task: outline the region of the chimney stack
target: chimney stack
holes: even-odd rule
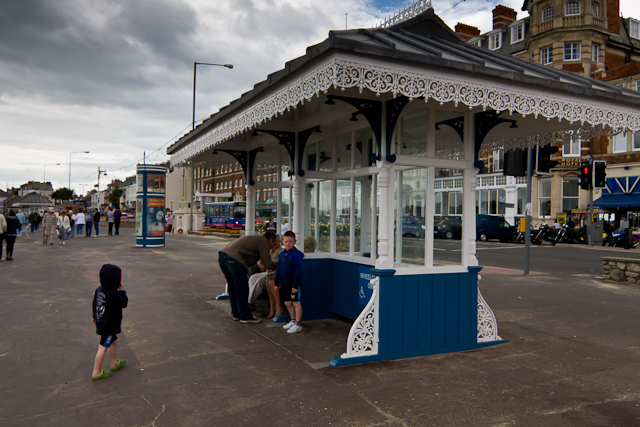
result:
[[[455,27],[455,32],[461,37],[465,40],[468,40],[481,34],[480,29],[463,23],[458,23]]]
[[[517,12],[513,9],[502,5],[497,5],[493,10],[493,30],[498,29],[504,26],[516,21],[517,16]]]
[[[606,16],[608,23],[608,29],[612,31],[614,34],[619,35],[620,33],[620,0],[607,0],[607,16]]]

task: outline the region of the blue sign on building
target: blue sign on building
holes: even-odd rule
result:
[[[373,287],[369,282],[376,277],[371,271],[373,269],[370,267],[360,267],[359,272],[359,302],[364,305],[368,303],[371,297],[373,291]]]

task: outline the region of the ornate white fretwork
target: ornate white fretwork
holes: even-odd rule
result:
[[[430,8],[432,8],[431,0],[417,0],[412,4],[401,10],[395,15],[389,18],[379,25],[379,27],[389,27],[409,19],[416,16]]]
[[[347,358],[377,355],[378,351],[379,333],[378,334],[379,322],[378,314],[379,300],[379,284],[380,280],[377,276],[369,282],[373,288],[373,292],[369,301],[352,326],[348,337],[346,353],[342,354],[341,358]]]
[[[484,299],[480,291],[479,283],[478,285],[477,302],[477,342],[489,342],[503,339],[498,334],[497,322],[494,313]],[[480,281],[480,276],[478,276],[478,281]]]
[[[469,107],[478,107],[528,116],[533,115],[575,123],[575,129],[582,132],[583,137],[596,126],[610,133],[612,129],[625,129],[635,132],[640,130],[640,112],[603,104],[591,103],[567,96],[551,96],[548,92],[517,90],[495,84],[473,82],[461,77],[446,77],[428,74],[431,70],[426,68],[420,73],[334,58],[317,67],[311,72],[294,81],[279,91],[237,113],[172,155],[171,165],[179,165],[221,142],[253,128],[327,91],[331,88],[368,90],[376,94],[390,93],[394,96],[403,95],[411,99],[422,97],[427,101],[432,99],[443,104],[451,102],[457,106],[460,102]],[[506,141],[488,141],[485,149],[519,147],[533,144],[542,145],[564,137],[564,133],[551,132],[540,136]]]

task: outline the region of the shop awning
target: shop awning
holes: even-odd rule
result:
[[[605,195],[599,198],[592,203],[594,207],[608,208],[631,207],[640,207],[640,194],[617,194],[615,195]]]

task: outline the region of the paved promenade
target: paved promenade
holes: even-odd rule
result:
[[[73,239],[65,246],[43,246],[39,235],[32,241],[18,240],[13,260],[0,263],[0,426],[311,426],[368,427],[425,426],[640,426],[640,288],[603,282],[596,277],[533,275],[483,274],[481,290],[498,318],[500,335],[509,343],[475,351],[339,368],[328,368],[329,359],[344,352],[349,325],[339,320],[304,322],[304,332],[290,336],[271,321],[249,326],[231,320],[227,303],[213,301],[223,290],[224,280],[217,266],[217,251],[229,241],[223,237],[170,235],[163,249],[136,249],[132,228],[123,228],[120,236]],[[90,377],[98,339],[91,321],[91,301],[103,263],[121,265],[130,303],[124,312],[123,333],[119,336],[118,357],[127,359],[127,365],[107,379],[93,382]]]

